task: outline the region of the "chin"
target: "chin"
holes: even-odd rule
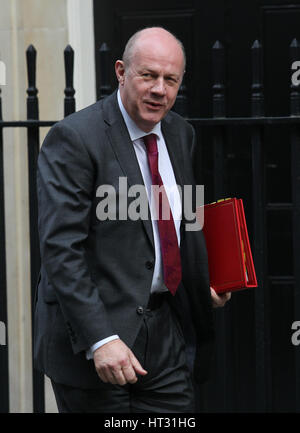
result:
[[[145,116],[143,120],[144,122],[149,124],[153,124],[153,126],[161,121],[164,116],[165,115],[159,114],[152,115],[154,114],[146,116]]]

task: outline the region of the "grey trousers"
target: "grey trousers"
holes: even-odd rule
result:
[[[144,412],[157,413],[186,413],[195,411],[194,402],[194,391],[190,371],[187,365],[184,336],[177,317],[166,298],[161,305],[153,309],[147,309],[144,315],[143,323],[132,350],[144,369],[148,371],[147,376],[138,376],[138,381],[134,384],[127,384],[123,386],[103,383],[103,387],[99,389],[80,389],[52,382],[59,412],[96,413],[139,413]]]

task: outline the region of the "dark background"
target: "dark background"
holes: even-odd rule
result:
[[[210,380],[198,391],[199,401],[199,410],[210,412],[300,412],[299,354],[300,348],[291,344],[292,323],[300,319],[299,300],[298,257],[299,240],[295,228],[295,174],[292,170],[293,165],[299,171],[299,160],[295,161],[295,150],[291,151],[290,126],[270,125],[266,123],[261,131],[262,137],[260,148],[262,159],[261,177],[255,181],[260,182],[263,200],[263,228],[259,241],[263,248],[262,271],[258,276],[259,284],[258,289],[236,292],[226,307],[215,312],[217,336],[216,354]],[[212,47],[217,39],[224,45],[226,57],[225,72],[226,117],[251,117],[250,101],[252,79],[251,46],[257,38],[263,46],[263,84],[265,116],[290,116],[290,104],[289,100],[291,71],[289,47],[294,37],[300,41],[300,2],[244,0],[212,0],[208,2],[185,0],[152,0],[150,4],[138,1],[94,0],[97,94],[100,98],[101,71],[99,61],[99,48],[104,41],[111,50],[109,80],[112,91],[117,85],[114,70],[114,61],[121,57],[126,41],[136,31],[146,26],[161,25],[174,33],[184,44],[187,56],[187,63],[185,79],[187,102],[186,118],[209,118],[213,115],[212,96]],[[253,221],[257,206],[253,188],[253,174],[252,131],[250,126],[230,125],[223,129],[223,158],[222,189],[216,189],[214,181],[217,168],[215,161],[214,127],[207,127],[195,123],[199,145],[197,159],[197,183],[205,183],[205,203],[213,201],[222,197],[238,197],[243,198],[250,240],[253,246]]]

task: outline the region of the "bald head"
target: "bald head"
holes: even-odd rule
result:
[[[153,45],[158,46],[164,43],[170,44],[174,46],[174,48],[181,51],[183,62],[183,72],[186,64],[186,59],[184,47],[181,41],[178,39],[170,32],[161,27],[150,27],[141,30],[135,33],[128,41],[125,47],[123,55],[123,60],[125,68],[129,68],[134,57],[136,53],[145,48],[145,43],[147,46],[147,43]]]

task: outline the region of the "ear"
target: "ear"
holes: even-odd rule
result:
[[[121,86],[122,85],[124,84],[125,74],[125,69],[124,62],[121,60],[117,60],[115,64],[115,72],[118,80]]]

